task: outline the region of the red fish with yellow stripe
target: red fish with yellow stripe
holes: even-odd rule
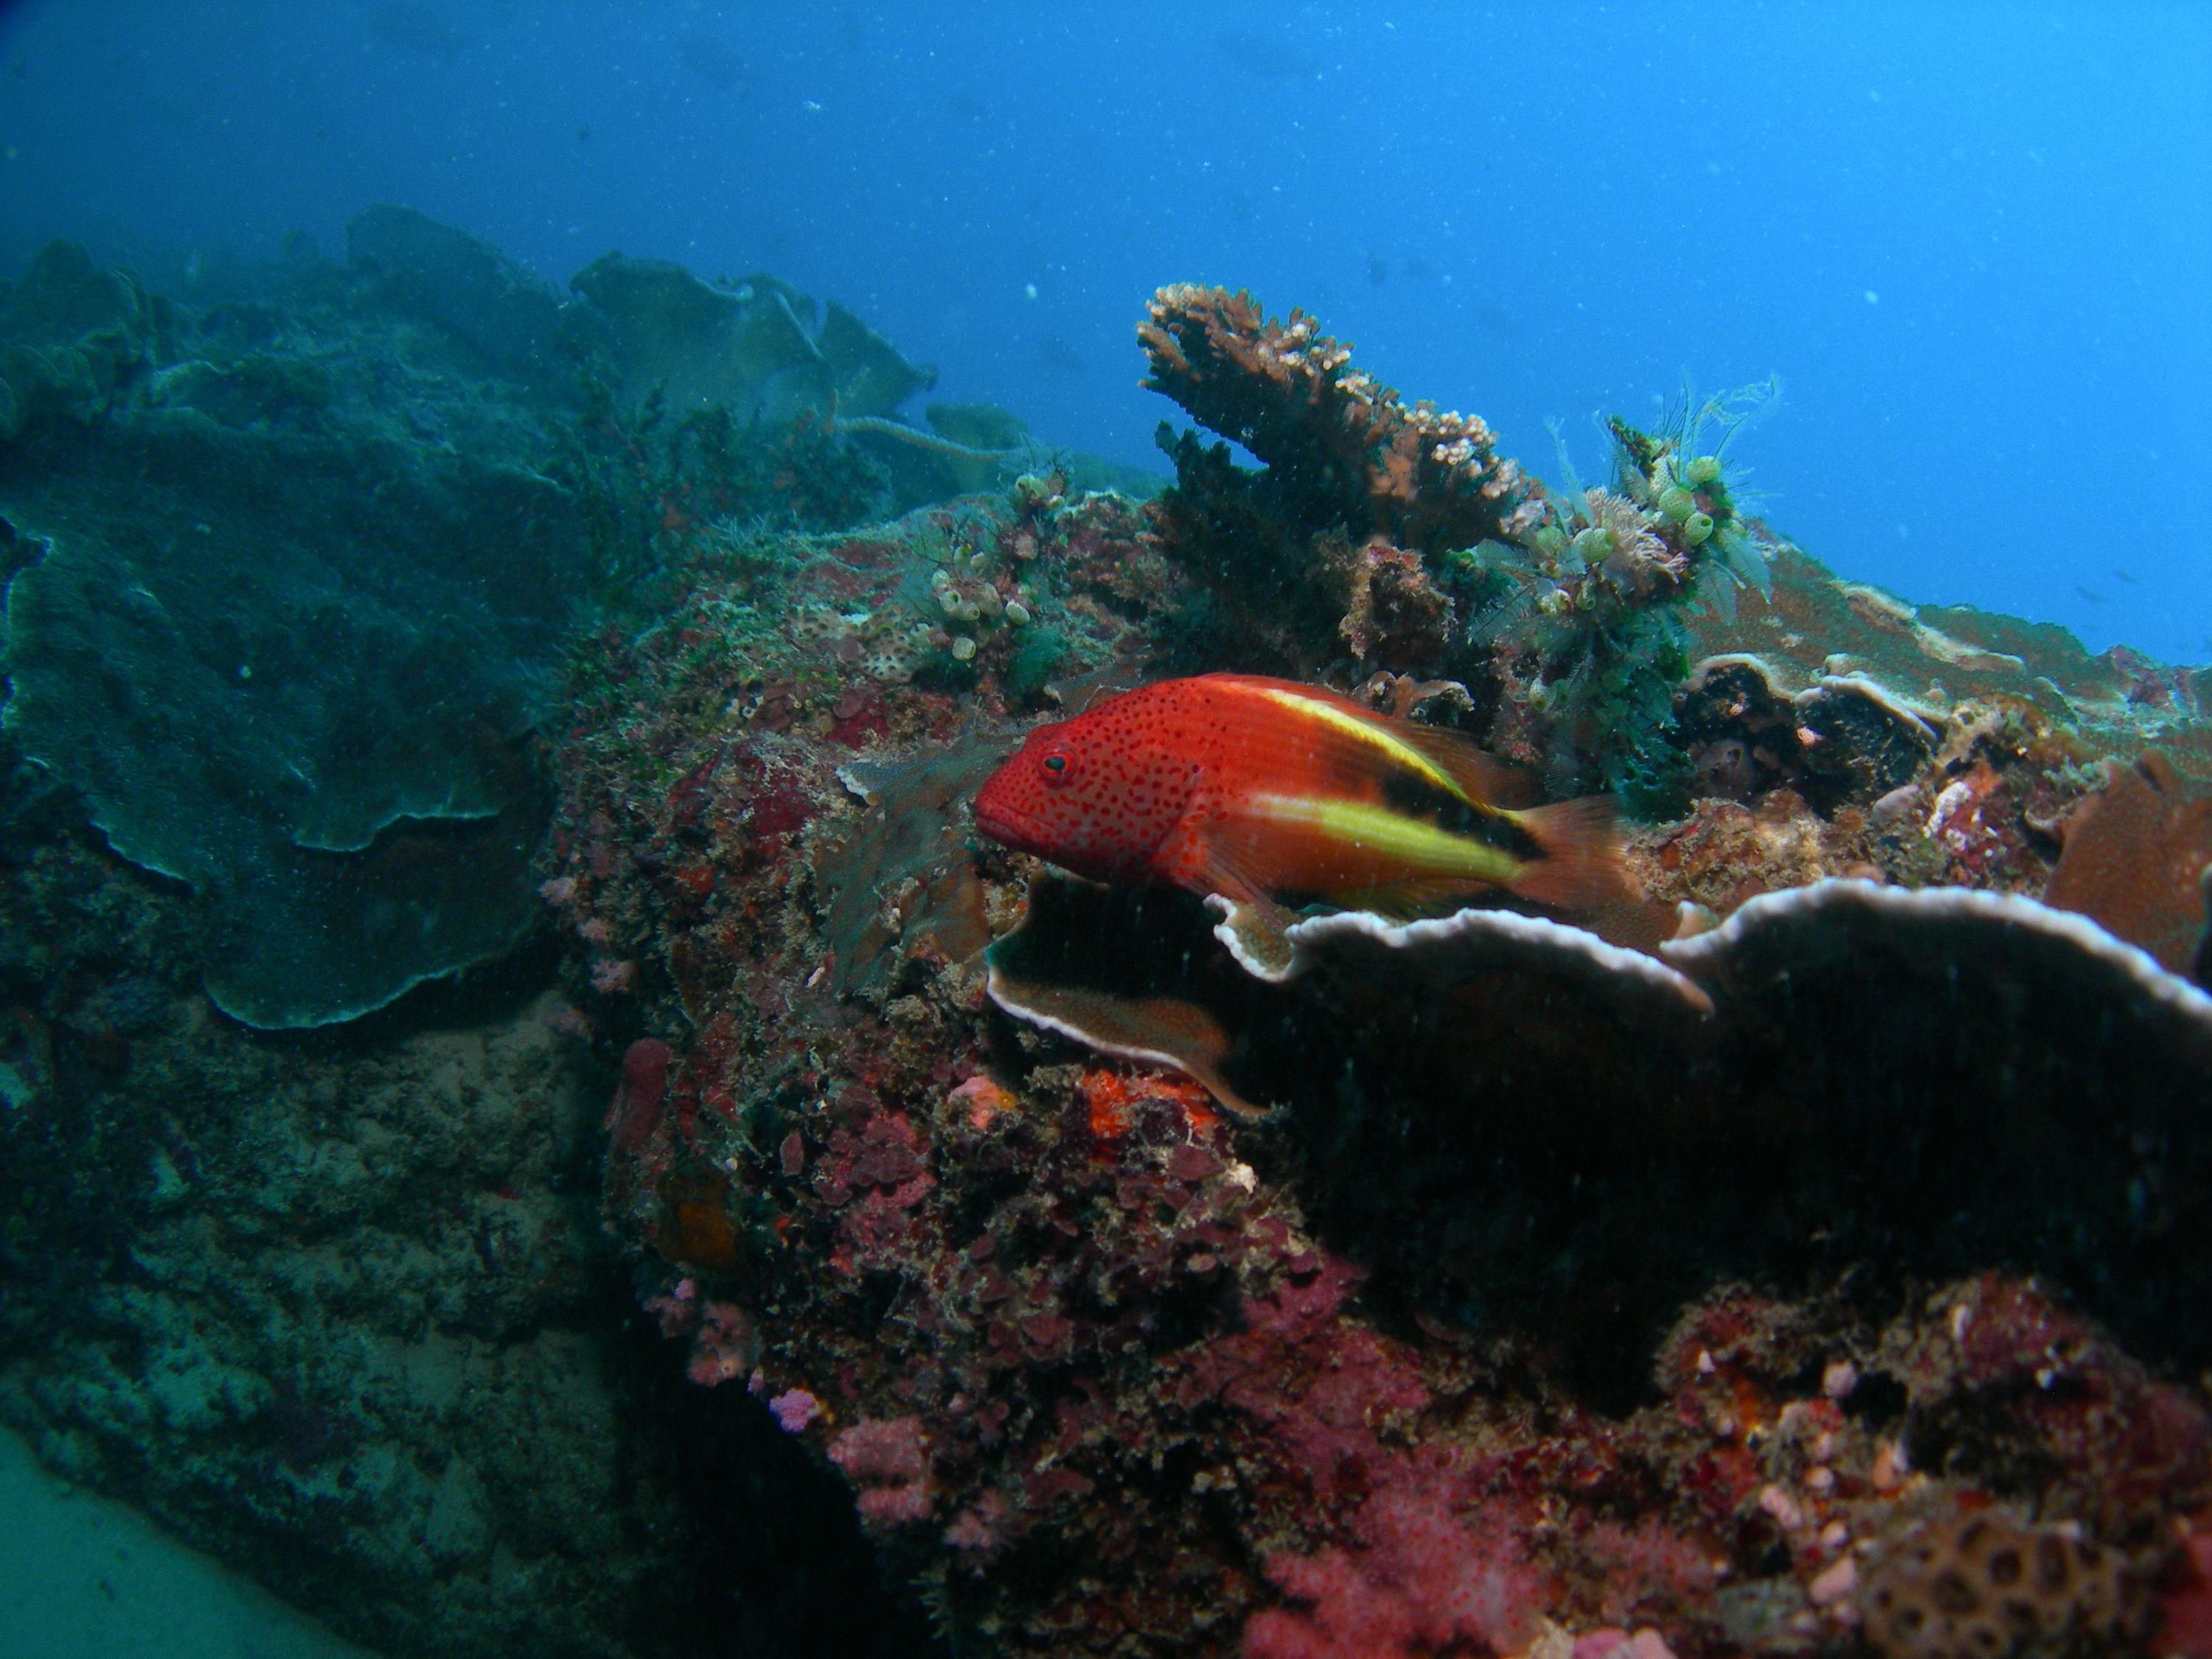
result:
[[[1161,882],[1222,897],[1259,919],[1277,916],[1276,899],[1298,898],[1419,911],[1497,888],[1549,907],[1592,907],[1620,890],[1620,857],[1610,803],[1598,797],[1516,811],[1493,804],[1511,769],[1455,734],[1379,714],[1328,690],[1261,677],[1218,674],[1156,684],[1113,698],[1072,720],[1040,726],[978,792],[975,816],[984,834],[1082,876],[1112,883]]]

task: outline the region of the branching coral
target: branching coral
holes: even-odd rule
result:
[[[1139,333],[1152,368],[1146,386],[1168,394],[1205,426],[1242,444],[1269,466],[1285,507],[1302,521],[1338,528],[1358,538],[1378,533],[1395,544],[1425,552],[1468,545],[1486,536],[1516,533],[1538,520],[1540,492],[1514,463],[1496,455],[1491,433],[1480,418],[1437,411],[1425,402],[1407,410],[1394,391],[1351,367],[1349,349],[1320,332],[1315,320],[1295,309],[1283,324],[1268,319],[1248,292],[1176,284],[1158,291]]]
[[[1437,665],[1449,647],[1450,601],[1432,585],[1423,556],[1528,531],[1546,518],[1541,487],[1496,453],[1491,432],[1479,418],[1401,402],[1397,393],[1350,365],[1350,351],[1297,310],[1283,323],[1268,319],[1248,293],[1181,284],[1159,290],[1139,332],[1152,368],[1146,386],[1170,395],[1206,427],[1240,443],[1267,465],[1258,476],[1235,466],[1226,448],[1161,429],[1161,446],[1176,463],[1178,484],[1158,505],[1158,535],[1212,592],[1227,616],[1218,640],[1241,639],[1240,659],[1250,665],[1316,669],[1342,643],[1362,661],[1401,670]]]
[[[1196,621],[1190,653],[1224,664],[1318,676],[1336,670],[1394,672],[1492,684],[1485,703],[1490,737],[1523,759],[1546,763],[1557,785],[1614,789],[1650,811],[1684,796],[1689,771],[1669,739],[1674,694],[1692,665],[1686,614],[1696,607],[1731,611],[1738,586],[1767,587],[1766,557],[1727,470],[1729,442],[1775,400],[1774,384],[1703,400],[1690,396],[1651,434],[1612,421],[1613,477],[1589,489],[1566,467],[1568,491],[1558,500],[1498,453],[1482,421],[1401,398],[1351,365],[1350,351],[1298,311],[1277,323],[1246,294],[1181,285],[1159,290],[1139,331],[1152,370],[1146,383],[1267,464],[1257,475],[1234,465],[1227,447],[1161,428],[1178,481],[1153,510],[1159,544],[1206,589],[1213,613]]]

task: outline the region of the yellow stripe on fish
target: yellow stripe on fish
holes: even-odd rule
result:
[[[1526,866],[1526,861],[1483,841],[1395,811],[1387,806],[1354,801],[1262,793],[1249,798],[1252,812],[1273,823],[1308,827],[1380,858],[1402,862],[1410,873],[1426,876],[1463,878],[1503,886],[1510,884]]]
[[[1470,799],[1455,781],[1422,752],[1383,727],[1363,719],[1333,702],[1275,687],[1255,688],[1255,695],[1320,722],[1373,750],[1390,762],[1414,772],[1434,787],[1464,802]]]

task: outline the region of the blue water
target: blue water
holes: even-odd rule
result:
[[[42,0],[0,13],[0,267],[60,233],[148,260],[271,254],[295,226],[340,250],[343,222],[369,202],[401,202],[490,238],[556,283],[608,248],[677,259],[707,275],[764,269],[851,306],[942,376],[940,395],[1003,402],[1051,441],[1146,463],[1165,401],[1141,392],[1132,328],[1159,283],[1217,281],[1316,313],[1389,382],[1490,419],[1507,450],[1551,472],[1550,415],[1596,459],[1589,411],[1647,413],[1688,375],[1707,390],[1780,374],[1788,402],[1743,449],[1776,525],[1837,568],[1924,601],[1966,602],[2067,623],[2098,648],[2120,641],[2172,660],[2212,659],[2212,7],[2185,5],[1111,5],[732,6],[635,0],[414,0],[414,3]]]

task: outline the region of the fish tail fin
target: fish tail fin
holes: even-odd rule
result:
[[[1571,910],[1587,910],[1623,896],[1628,890],[1614,800],[1608,796],[1589,796],[1518,811],[1512,815],[1541,848],[1541,856],[1527,861],[1508,885],[1516,895],[1542,904]]]

